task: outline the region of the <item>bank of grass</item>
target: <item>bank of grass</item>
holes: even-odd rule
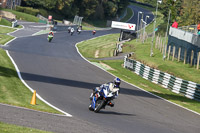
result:
[[[30,102],[33,94],[32,93],[29,89],[25,87],[25,86],[21,81],[18,76],[13,64],[12,63],[4,50],[0,49],[0,91],[0,103],[3,103],[18,106],[29,108],[31,109],[43,111],[52,113],[63,114],[58,111],[52,108],[41,101],[42,100],[37,99],[37,105],[31,105]],[[7,41],[4,40],[1,44],[5,44],[8,40],[12,39],[12,36],[10,39],[7,35],[3,37],[7,37]],[[2,32],[6,33],[6,31],[6,30]],[[10,28],[9,30],[7,32],[10,32]]]
[[[10,27],[11,28],[7,27],[4,27],[0,26],[0,34],[1,34],[9,33],[15,31],[15,29],[14,29]]]
[[[19,20],[23,20],[31,22],[39,22],[39,18],[36,17],[32,15],[20,12],[13,10],[0,8],[0,10],[2,10],[10,12],[16,15],[18,21]]]
[[[125,22],[129,20],[133,14],[133,12],[131,8],[127,8],[127,13],[125,17],[120,20],[121,22]]]
[[[12,26],[11,22],[10,22],[7,20],[3,18],[2,18],[0,22],[0,25],[11,26]]]
[[[119,34],[109,34],[111,35],[102,36],[92,40],[92,44],[91,41],[91,40],[84,41],[84,42],[80,44],[82,45],[78,45],[78,47],[80,51],[83,55],[84,56],[88,58],[95,58],[112,57],[113,55],[113,53],[116,47],[117,38],[119,37]]]
[[[10,124],[0,122],[0,133],[37,133],[35,132],[40,133],[52,133],[50,132],[44,131],[36,129],[23,127],[22,126],[18,126]]]
[[[176,58],[175,61],[172,61],[172,57],[170,57],[170,60],[167,60],[163,61],[163,53],[162,53],[157,49],[154,48],[153,51],[154,54],[153,57],[150,57],[151,42],[151,38],[149,38],[148,41],[143,44],[134,40],[130,42],[128,42],[125,44],[135,48],[134,49],[133,52],[134,52],[134,56],[130,58],[136,59],[146,65],[150,66],[150,67],[158,69],[164,72],[166,72],[177,77],[181,78],[185,80],[192,81],[200,84],[200,80],[199,76],[200,74],[200,70],[197,70],[194,66],[192,67],[188,64],[183,64],[183,62],[178,62]]]
[[[134,52],[134,54],[133,58],[142,62],[145,64],[169,73],[181,78],[188,80],[195,81],[199,81],[198,77],[199,77],[200,72],[199,71],[189,67],[188,65],[183,65],[183,63],[179,63],[175,61],[174,62],[170,61],[163,61],[162,58],[162,53],[160,53],[157,49],[153,49],[154,51],[154,56],[152,57],[149,56],[150,54],[151,39],[148,40],[148,41],[143,44],[140,42],[136,42],[135,40],[128,42],[124,45],[124,52]],[[147,80],[146,80],[127,69],[123,68],[123,60],[111,60],[109,61],[103,60],[100,61],[102,62],[108,65],[114,69],[115,70],[107,70],[110,72],[124,80],[152,93],[157,95],[166,99],[182,106],[200,113],[200,102],[194,101],[196,100],[191,100],[179,94],[174,93],[171,91],[151,82]],[[113,46],[116,42],[116,38],[119,36],[110,35],[109,36],[105,36],[83,42],[79,44],[78,45],[79,50],[84,57],[89,58],[94,58],[95,56],[95,51],[99,50],[100,52],[101,58],[110,56],[111,58],[111,55],[107,54],[111,52],[107,49],[111,50]],[[99,43],[102,44],[106,43],[106,47],[99,47]],[[107,41],[108,37],[112,37],[112,41]],[[97,60],[91,60],[91,61],[100,63],[101,62]]]

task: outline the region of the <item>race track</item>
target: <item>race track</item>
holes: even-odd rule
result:
[[[89,39],[94,37],[91,33],[91,31],[83,31],[79,36],[75,33],[72,37],[66,32],[56,33],[52,42],[48,43],[46,39],[47,35],[24,37],[16,39],[7,45],[6,49],[7,49],[17,65],[21,73],[22,77],[28,85],[36,90],[38,94],[50,103],[64,111],[70,114],[75,118],[92,123],[103,129],[107,130],[114,133],[198,133],[200,129],[199,122],[200,124],[200,116],[149,94],[124,82],[121,83],[121,92],[119,96],[115,101],[115,107],[112,108],[108,107],[99,113],[95,113],[88,110],[89,98],[93,88],[114,79],[114,77],[106,72],[84,60],[77,51],[75,46],[78,42]],[[98,31],[95,37],[112,33],[117,32],[117,30],[109,30],[105,31]]]

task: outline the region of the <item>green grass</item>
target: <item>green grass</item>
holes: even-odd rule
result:
[[[130,42],[127,42],[126,45],[130,45],[135,48],[133,50],[135,54],[133,55],[135,56],[131,57],[139,61],[140,61],[149,66],[160,70],[164,72],[166,72],[180,78],[198,83],[200,84],[200,80],[199,76],[200,74],[200,70],[195,69],[195,67],[192,67],[188,64],[183,64],[183,62],[171,61],[171,58],[168,60],[163,61],[162,56],[163,58],[163,55],[159,50],[154,48],[153,50],[154,52],[154,56],[152,57],[148,56],[150,55],[151,43],[151,37],[146,43],[142,44],[139,42],[137,42],[134,40]]]
[[[23,20],[33,22],[39,22],[39,18],[35,17],[35,16],[20,12],[13,10],[8,9],[4,9],[0,8],[2,10],[10,12],[16,15],[17,19],[19,20]]]
[[[56,113],[61,114],[60,112],[50,107],[38,99],[37,100],[37,105],[31,105],[30,102],[33,94],[32,93],[29,89],[25,87],[25,86],[18,77],[18,76],[13,64],[12,63],[4,50],[0,49],[0,92],[0,103],[3,103],[13,105],[20,106],[36,110],[38,110],[52,113]],[[2,34],[0,34],[0,38],[2,36],[3,39],[0,39],[0,43],[3,44],[4,44],[8,41],[14,37]],[[0,31],[3,33],[7,33],[11,31],[13,31],[13,29],[1,27],[1,28],[5,30]]]
[[[108,57],[112,57],[113,55],[113,53],[116,47],[117,38],[119,37],[119,34],[112,34],[110,35],[99,37],[95,39],[93,39],[92,44],[90,40],[86,41],[85,41],[80,45],[78,45],[78,47],[81,53],[83,53],[83,57],[84,56],[88,58],[97,58]],[[95,55],[96,51],[99,51],[98,54],[99,52],[98,56],[95,57]]]
[[[7,27],[1,27],[0,25],[0,34],[3,34],[15,31],[15,29]]]
[[[93,25],[94,27],[105,28],[106,26],[107,20],[99,20],[89,21],[89,20],[85,22],[89,24],[89,25]]]
[[[133,12],[131,8],[127,8],[127,13],[125,17],[121,20],[121,22],[125,22],[129,20],[133,14]]]
[[[14,125],[0,122],[0,133],[52,133],[50,132],[44,131],[36,129],[30,128],[19,126]]]
[[[4,44],[10,40],[14,38],[14,37],[7,35],[5,34],[7,33],[15,31],[15,29],[6,27],[0,27],[0,44]]]
[[[107,70],[110,72],[120,78],[141,88],[161,97],[165,98],[166,99],[182,106],[200,113],[200,102],[193,100],[187,98],[181,95],[174,93],[171,91],[153,83],[147,80],[146,80],[139,76],[129,70],[122,67],[123,61],[114,61],[110,60],[112,61],[101,61],[104,63],[108,65],[114,69],[116,70]]]
[[[3,18],[2,18],[0,22],[0,25],[11,26],[12,26],[11,22],[10,22],[7,20]]]
[[[0,44],[4,44],[10,40],[14,38],[14,37],[8,35],[0,34]]]
[[[148,91],[166,99],[180,105],[200,113],[200,102],[198,102],[194,100],[189,99],[179,94],[174,93],[169,90],[162,87],[147,80],[146,80],[139,76],[135,74],[129,70],[122,67],[123,61],[124,60],[114,60],[108,61],[104,60],[104,61],[100,61],[102,62],[108,65],[114,69],[116,70],[109,70],[111,73],[130,83],[131,83]],[[154,57],[150,57],[150,51],[151,37],[146,43],[142,44],[140,43],[142,42],[136,42],[135,40],[125,43],[123,51],[126,52],[135,52],[133,58],[151,66],[167,72],[173,74],[171,73],[176,73],[177,78],[178,76],[182,77],[187,76],[190,80],[194,79],[199,80],[197,76],[200,74],[200,72],[192,68],[188,67],[188,65],[183,65],[183,63],[179,63],[170,61],[162,61],[162,53],[161,53],[156,49],[154,49]],[[111,48],[116,42],[115,40],[116,40],[118,36],[110,35],[109,36],[105,36],[90,40],[82,42],[83,43],[78,44],[79,52],[80,50],[81,54],[87,58],[94,58],[94,57],[95,52],[98,48],[102,53],[100,58],[107,57],[110,52],[110,51],[98,45],[102,44],[106,44],[106,48],[107,47]],[[97,60],[96,60],[89,60],[95,62],[101,62]],[[113,40],[108,42],[109,37]],[[104,50],[107,50],[107,55],[106,53]]]

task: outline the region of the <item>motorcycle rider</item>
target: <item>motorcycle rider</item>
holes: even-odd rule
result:
[[[92,94],[90,98],[91,100],[92,96],[95,96],[95,94],[99,92],[105,87],[109,87],[109,93],[111,93],[115,94],[114,98],[116,98],[118,96],[118,92],[120,92],[120,86],[121,80],[117,77],[116,77],[113,82],[109,82],[101,85],[100,87],[96,87],[93,91],[93,95]],[[108,105],[112,107],[114,106],[114,104],[113,100],[112,100],[108,102]]]
[[[93,29],[92,34],[95,35],[96,33],[95,29],[94,31]]]
[[[50,35],[54,36],[54,35],[53,31],[50,31],[48,35]]]
[[[70,33],[71,29],[71,27],[68,27],[68,33]]]
[[[71,28],[70,32],[71,34],[71,36],[74,32],[74,28]]]
[[[81,30],[81,29],[78,25],[77,29],[77,33],[80,34]]]

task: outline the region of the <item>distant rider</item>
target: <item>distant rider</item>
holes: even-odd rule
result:
[[[78,26],[77,28],[77,32],[79,35],[81,31],[81,27]]]
[[[105,84],[103,84],[99,87],[96,87],[93,91],[93,95],[94,95],[99,92],[105,87],[109,87],[109,93],[112,93],[116,95],[114,97],[116,98],[118,96],[118,92],[120,92],[120,85],[121,81],[117,76],[114,80],[114,82],[109,82]],[[113,101],[109,101],[111,102],[108,102],[108,105],[112,107],[114,106],[114,105]]]
[[[71,27],[68,27],[68,33],[72,32],[71,31]]]
[[[74,32],[74,28],[71,28],[70,32],[71,34],[71,36]]]
[[[96,33],[96,31],[94,30],[92,32],[94,36]]]
[[[54,35],[53,31],[50,31],[48,35],[50,35],[54,36]]]

